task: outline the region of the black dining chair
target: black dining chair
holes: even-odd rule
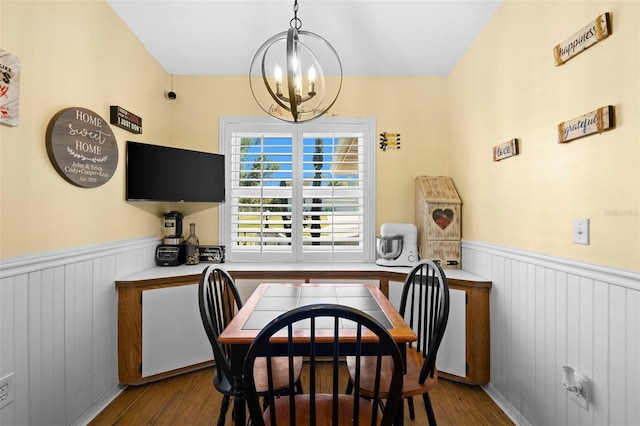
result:
[[[296,308],[276,318],[261,330],[248,351],[244,367],[244,387],[252,425],[257,426],[308,425],[391,425],[402,400],[402,358],[400,350],[389,332],[376,320],[367,314],[347,306],[331,304],[316,304]],[[269,390],[267,408],[263,410],[259,402],[257,385],[251,373],[255,368],[258,357],[285,357],[290,360],[298,356],[305,356],[308,361],[309,375],[309,391],[305,394],[294,394],[295,379],[294,368],[289,369],[289,394],[275,400]],[[356,371],[352,396],[339,392],[339,370],[346,354],[353,355]],[[361,358],[376,359],[368,373],[377,377],[377,383],[368,399],[360,395]],[[331,391],[317,392],[316,384],[330,380]],[[347,328],[353,329],[354,333],[347,341],[340,339],[340,332]],[[383,393],[387,396],[386,409],[381,412],[378,401]],[[367,342],[363,338],[369,331],[375,335],[374,342]],[[309,329],[309,337],[300,337],[301,328]],[[267,368],[268,382],[271,386],[271,370]],[[389,380],[382,384],[381,376],[388,376]],[[390,362],[382,363],[383,358],[387,358]],[[328,374],[326,366],[330,366]]]
[[[242,308],[242,302],[232,277],[224,270],[214,265],[210,265],[202,272],[199,283],[198,295],[200,312],[204,328],[212,348],[215,362],[215,368],[213,376],[213,385],[223,396],[217,426],[224,426],[225,420],[231,397],[236,397],[237,393],[233,386],[233,378],[231,367],[230,346],[218,343],[218,337],[234,316],[236,312]],[[257,392],[262,396],[269,388],[278,394],[289,390],[288,374],[276,373],[270,388],[264,379],[258,379]],[[297,357],[292,365],[295,385],[294,391],[302,392],[302,387],[299,379],[303,362],[303,358]],[[273,359],[271,367],[272,370],[278,372],[289,369],[288,360]],[[255,376],[259,378],[266,378],[263,372],[267,370],[265,358],[258,360],[255,365],[256,371]]]
[[[419,262],[410,272],[405,280],[400,304],[399,313],[416,333],[418,341],[410,343],[406,351],[406,371],[403,382],[403,393],[407,401],[411,420],[415,419],[413,396],[422,395],[428,419],[430,425],[436,425],[435,417],[428,392],[436,386],[438,379],[436,365],[436,358],[447,324],[449,312],[449,291],[446,277],[441,267],[433,261],[427,259]],[[375,360],[365,360],[364,377],[360,379],[363,393],[372,394],[374,390],[374,377],[369,375],[369,366]],[[353,383],[357,374],[357,360],[352,357],[347,357],[347,365],[350,377],[347,393],[353,388]]]

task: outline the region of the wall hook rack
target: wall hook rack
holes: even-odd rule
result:
[[[400,133],[394,133],[384,132],[380,134],[380,148],[385,152],[387,148],[391,148],[400,149]]]

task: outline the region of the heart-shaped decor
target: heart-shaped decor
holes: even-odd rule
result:
[[[443,230],[448,227],[453,220],[454,216],[454,212],[450,209],[444,209],[446,210],[437,209],[433,211],[432,217],[436,224]]]

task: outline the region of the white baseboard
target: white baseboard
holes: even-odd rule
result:
[[[104,395],[82,415],[73,422],[70,426],[86,426],[112,402],[118,396],[128,387],[126,386],[116,386],[108,393]]]
[[[502,395],[497,389],[490,384],[486,385],[482,385],[481,387],[485,392],[512,421],[518,426],[531,426],[531,424],[521,415],[519,411],[514,408]]]

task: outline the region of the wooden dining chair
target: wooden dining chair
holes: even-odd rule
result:
[[[232,277],[224,270],[214,265],[210,265],[202,272],[199,283],[198,295],[200,312],[204,328],[212,348],[215,362],[215,368],[213,378],[213,385],[223,396],[217,424],[223,426],[231,397],[236,397],[237,393],[233,386],[233,377],[231,369],[230,345],[223,345],[218,342],[218,337],[234,316],[237,311],[242,308],[242,302]],[[286,392],[289,388],[289,376],[286,374],[290,364],[276,360],[272,361],[271,369],[276,372],[271,388],[266,384],[266,359],[262,358],[256,362],[256,377],[260,378],[257,385],[257,392],[262,396],[268,389],[275,389],[276,393]],[[302,387],[299,380],[303,362],[303,358],[299,357],[294,360],[293,369],[295,386],[294,391],[302,393]]]
[[[296,308],[274,319],[260,332],[249,349],[244,365],[244,387],[252,425],[259,426],[268,425],[272,426],[293,425],[303,426],[326,425],[391,425],[397,409],[402,401],[402,358],[399,348],[390,334],[379,322],[367,314],[347,306],[331,304],[316,304]],[[291,359],[297,356],[307,356],[309,371],[309,391],[305,394],[290,393],[275,400],[268,392],[270,400],[266,409],[262,410],[258,398],[256,381],[252,374],[258,357],[285,357]],[[361,361],[364,355],[375,361],[367,373],[378,377],[377,384],[382,385],[381,376],[388,376],[384,389],[375,385],[369,398],[363,398],[360,394]],[[346,354],[353,354],[355,370],[353,395],[339,392],[339,369]],[[317,382],[331,381],[331,393],[316,391]],[[387,395],[386,410],[381,411],[377,402],[383,393]],[[354,333],[347,341],[340,339],[340,332],[344,333],[347,327]],[[292,391],[295,380],[294,368],[289,368],[289,386]],[[370,332],[375,335],[374,342],[365,343],[362,337]],[[300,339],[300,328],[309,329],[310,336]],[[271,386],[271,370],[267,369],[268,382]],[[327,377],[326,365],[330,365],[331,376]],[[322,342],[320,334],[327,334]],[[382,358],[389,359],[383,366]]]
[[[422,395],[430,426],[436,424],[435,417],[428,392],[436,386],[438,378],[437,370],[435,366],[437,353],[441,343],[447,324],[449,312],[449,293],[447,279],[441,267],[431,260],[421,260],[410,272],[404,283],[400,305],[399,313],[416,333],[417,341],[409,344],[406,353],[406,370],[403,383],[403,394],[407,401],[411,420],[415,419],[413,396]],[[375,378],[369,375],[369,367],[375,360],[366,360],[360,367],[362,371],[361,384],[364,394],[373,394]],[[347,392],[351,392],[357,371],[357,359],[347,356],[347,366],[349,371],[350,379]]]

